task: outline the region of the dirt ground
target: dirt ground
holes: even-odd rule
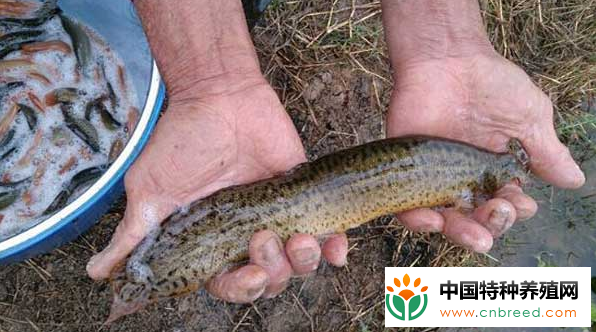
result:
[[[383,266],[456,266],[481,264],[477,257],[448,243],[439,235],[414,235],[403,229],[394,218],[387,217],[350,232],[349,265],[340,269],[324,265],[309,277],[292,280],[289,290],[273,300],[259,300],[251,305],[230,305],[214,299],[204,292],[151,306],[108,327],[101,325],[109,311],[110,293],[107,283],[93,283],[85,274],[85,265],[92,254],[104,247],[122,214],[124,203],[120,201],[97,225],[79,239],[48,254],[22,263],[0,268],[0,332],[44,331],[170,331],[183,332],[206,331],[267,331],[271,332],[300,331],[383,331]],[[331,151],[383,137],[383,118],[391,91],[390,70],[383,38],[379,2],[373,0],[339,1],[274,1],[263,21],[253,32],[263,70],[279,94],[300,134],[311,159]],[[585,105],[594,97],[596,74],[596,17],[596,1],[486,1],[481,2],[491,39],[500,52],[520,65],[550,94],[556,105],[561,136],[570,144],[582,144],[582,126],[590,124]],[[567,125],[578,123],[584,121],[569,131]]]

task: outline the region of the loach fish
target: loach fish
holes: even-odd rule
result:
[[[57,4],[57,0],[45,0],[41,5],[33,14],[33,18],[22,18],[4,17],[0,17],[0,26],[5,27],[17,27],[21,28],[26,27],[36,27],[41,25],[53,17],[53,16],[62,12]]]
[[[50,215],[54,213],[63,208],[67,204],[73,193],[82,187],[86,184],[99,178],[105,171],[108,165],[104,165],[100,166],[97,166],[85,169],[76,174],[64,188],[60,192],[51,204],[46,209],[42,215]]]
[[[297,232],[319,235],[346,231],[381,216],[418,208],[450,205],[472,194],[492,194],[497,188],[514,179],[525,181],[527,174],[527,156],[519,144],[510,153],[494,154],[462,143],[423,137],[381,139],[380,140],[333,153],[312,162],[302,164],[281,175],[249,184],[226,188],[191,204],[187,211],[174,213],[155,231],[144,239],[127,260],[112,271],[111,282],[114,298],[108,323],[124,315],[132,313],[150,303],[197,290],[218,273],[247,258],[248,244],[253,233],[265,229],[274,230],[284,241]]]
[[[86,70],[90,64],[91,60],[92,53],[92,49],[91,42],[87,33],[82,25],[66,16],[61,14],[59,14],[62,24],[64,29],[70,37],[74,50],[77,61],[78,67],[83,70],[83,73],[86,73]]]

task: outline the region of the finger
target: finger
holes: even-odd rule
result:
[[[500,236],[512,226],[516,218],[516,209],[510,202],[502,198],[494,198],[477,207],[473,213],[473,218],[487,229],[492,235],[494,237]]]
[[[234,271],[221,274],[209,281],[206,285],[207,291],[214,296],[228,302],[239,303],[248,303],[253,301],[260,297],[264,292],[269,282],[269,277],[265,270],[259,266],[253,264],[249,264]]]
[[[445,225],[443,233],[453,242],[481,253],[488,252],[492,246],[493,242],[492,234],[485,228],[478,223],[453,209],[447,209],[441,213],[445,220]]]
[[[299,275],[307,274],[315,270],[319,264],[321,256],[321,249],[317,241],[313,236],[306,234],[296,234],[287,241],[285,248],[286,254],[293,268],[294,274]]]
[[[348,246],[348,242],[347,237],[345,233],[339,234],[334,234],[328,237],[324,242],[322,246],[322,254],[325,259],[332,265],[339,267],[344,266],[347,262]]]
[[[146,234],[146,229],[139,223],[135,222],[125,216],[123,220],[119,223],[111,240],[107,247],[102,251],[91,258],[86,266],[87,272],[92,279],[99,280],[108,278],[112,270],[120,261],[124,260],[127,256],[143,238]]]
[[[136,206],[129,202],[124,217],[117,227],[108,246],[102,251],[91,258],[87,265],[86,269],[90,277],[96,280],[104,279],[108,278],[113,269],[117,264],[125,259],[143,239],[151,229],[158,226],[161,219],[154,206],[145,204]]]
[[[262,295],[267,298],[276,296],[285,289],[292,274],[292,268],[285,254],[281,240],[274,232],[267,230],[263,230],[254,234],[249,245],[249,250],[250,262],[263,268],[269,277],[269,283]]]
[[[419,209],[413,210],[402,213],[398,215],[399,220],[405,227],[414,232],[439,232],[443,230],[444,224],[444,220],[440,213],[427,208],[421,208]]]
[[[537,131],[532,135],[525,138],[522,142],[530,157],[530,165],[532,170],[535,174],[551,184],[564,188],[577,188],[582,186],[585,182],[585,175],[573,159],[568,148],[560,142],[551,122],[540,128],[544,131]]]
[[[524,220],[528,219],[532,217],[536,214],[538,207],[536,202],[529,196],[523,193],[522,189],[518,186],[514,184],[507,184],[501,188],[495,193],[495,197],[502,198],[510,202],[515,207],[517,218],[517,220]]]

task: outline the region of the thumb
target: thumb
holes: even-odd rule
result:
[[[534,174],[546,181],[558,187],[572,189],[581,187],[585,181],[585,175],[576,163],[570,153],[569,149],[559,141],[552,123],[547,123],[537,128],[531,135],[526,137],[522,142],[530,157],[530,166]]]
[[[118,225],[110,242],[104,250],[92,257],[88,263],[86,268],[89,275],[92,279],[98,280],[108,278],[115,266],[126,258],[151,230],[158,226],[161,221],[164,217],[159,211],[165,211],[165,209],[158,209],[157,205],[152,205],[145,200],[138,203],[134,200],[130,199],[128,202],[124,217]]]

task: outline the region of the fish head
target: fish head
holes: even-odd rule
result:
[[[529,168],[530,164],[530,159],[529,155],[522,145],[520,141],[516,139],[511,139],[507,145],[508,153],[496,154],[496,162],[491,161],[481,181],[483,188],[486,193],[493,193],[498,189],[509,183],[513,182],[521,186],[526,184],[531,180]]]
[[[499,188],[510,182],[514,182],[519,185],[523,185],[528,183],[530,179],[530,174],[527,161],[521,162],[518,157],[510,154],[503,154],[498,157],[499,161],[492,172],[494,174],[495,180],[494,187]]]
[[[517,180],[518,184],[521,185],[528,183],[530,179],[530,156],[522,144],[518,139],[512,138],[508,143],[507,147],[509,152],[505,157],[501,157],[503,166],[502,169],[502,185],[513,180]]]

